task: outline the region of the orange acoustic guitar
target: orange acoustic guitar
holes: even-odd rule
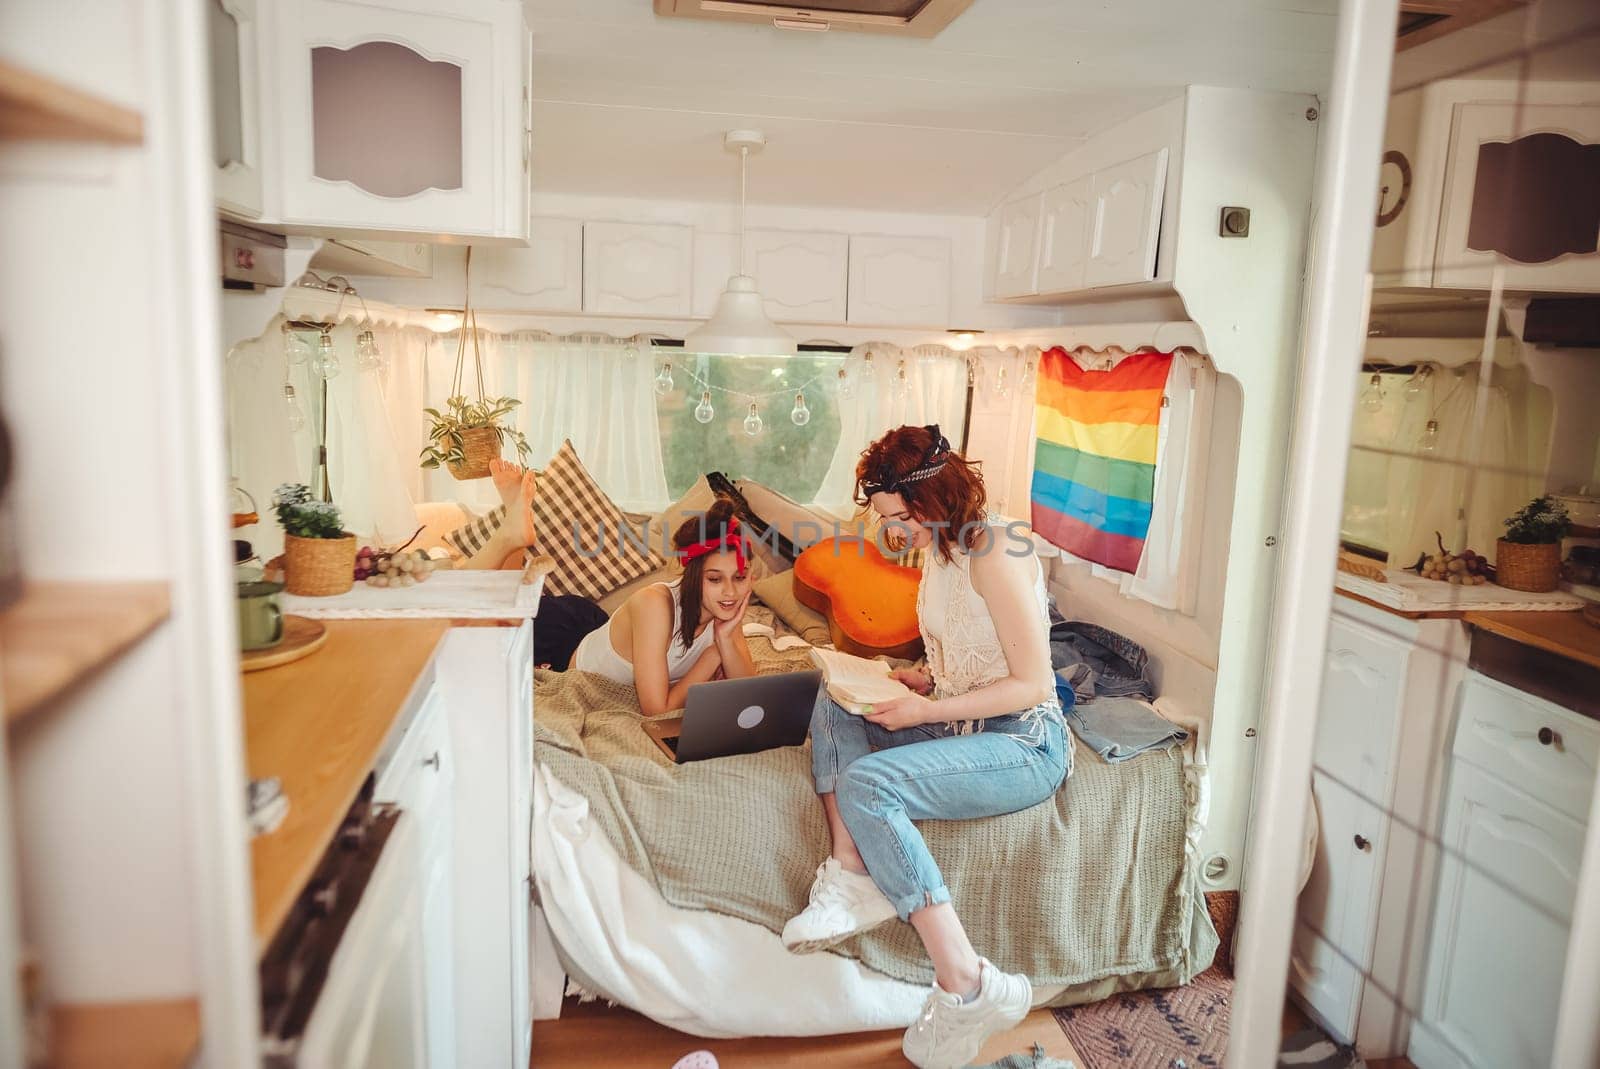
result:
[[[864,657],[883,655],[911,659],[920,658],[924,649],[918,626],[916,600],[921,571],[889,562],[872,540],[854,536],[827,539],[806,549],[797,558],[794,569],[794,591],[798,601],[827,618],[833,643],[841,651]]]

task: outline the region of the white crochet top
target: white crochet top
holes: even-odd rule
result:
[[[948,564],[932,549],[926,552],[917,600],[919,626],[924,642],[928,669],[934,680],[934,698],[957,697],[1008,676],[1010,671],[987,605],[971,583],[972,557],[959,547]],[[1038,626],[1045,631],[1049,626],[1048,604],[1042,565],[1036,555],[1032,556],[1034,599],[1038,614]],[[999,553],[1017,549],[1015,541],[1008,538],[1004,526],[990,519],[990,552]],[[1056,704],[1053,700],[1023,712],[1023,716],[1041,715]],[[957,733],[970,733],[978,722],[966,721],[952,726]],[[1050,693],[1054,694],[1054,675],[1046,680]]]

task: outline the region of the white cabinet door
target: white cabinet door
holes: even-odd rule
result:
[[[1575,292],[1600,290],[1600,231],[1593,212],[1593,191],[1600,186],[1600,103],[1553,105],[1466,103],[1455,108],[1435,271],[1435,286],[1489,290],[1499,265],[1506,289]]]
[[[254,219],[261,215],[263,204],[260,119],[259,32],[256,0],[206,0],[210,60],[215,194],[219,210],[239,218]]]
[[[1321,772],[1313,774],[1313,791],[1320,827],[1317,851],[1310,879],[1300,897],[1299,918],[1352,961],[1364,964],[1368,959],[1376,914],[1377,877],[1387,838],[1387,821],[1382,811]]]
[[[745,262],[748,273],[756,279],[768,316],[778,321],[834,324],[845,322],[849,239],[845,234],[790,231],[751,231],[746,234]]]
[[[991,289],[993,297],[1000,298],[1031,295],[1039,292],[1036,282],[1038,235],[1042,209],[1043,194],[1035,194],[1005,204],[999,209],[994,249],[994,275]]]
[[[1354,1042],[1357,1025],[1357,1014],[1364,981],[1363,975],[1346,956],[1302,921],[1296,925],[1291,949],[1289,981],[1318,1019],[1336,1039],[1347,1044]]]
[[[855,325],[890,326],[947,327],[949,320],[951,250],[948,238],[853,236],[849,240],[849,296],[847,321]]]
[[[583,227],[583,308],[586,313],[647,316],[687,316],[692,313],[693,239],[691,227],[674,225],[603,222],[589,222]]]
[[[1091,221],[1088,263],[1085,268],[1084,286],[1090,288],[1154,280],[1167,166],[1167,149],[1163,149],[1093,174],[1094,207]]]
[[[692,316],[703,319],[710,317],[731,276],[736,275],[739,269],[738,235],[721,232],[698,231],[694,235],[692,261]]]
[[[583,225],[580,221],[542,217],[531,220],[528,248],[487,247],[474,250],[472,269],[472,298],[475,305],[483,310],[569,313],[582,312],[583,280]]]
[[[1468,1066],[1484,1069],[1544,1069],[1549,1063],[1584,835],[1583,825],[1541,804],[1467,761],[1452,762],[1442,839],[1443,854],[1421,1013],[1413,1028],[1408,1056],[1421,1069]]]
[[[1330,621],[1320,707],[1325,715],[1318,715],[1315,765],[1380,808],[1387,804],[1390,766],[1411,643],[1337,615]]]
[[[270,50],[276,93],[271,107],[282,225],[289,229],[419,233],[484,238],[526,238],[527,169],[523,87],[525,35],[519,5],[491,0],[284,0],[275,7]]]
[[[1083,289],[1090,237],[1089,223],[1093,206],[1093,182],[1091,176],[1050,189],[1043,197],[1038,257],[1037,288],[1039,293],[1064,293]]]

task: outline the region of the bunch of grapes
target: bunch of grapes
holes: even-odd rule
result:
[[[426,580],[436,568],[424,550],[402,551],[384,551],[363,547],[358,551],[354,578],[376,587],[409,587]]]
[[[1458,585],[1481,585],[1488,582],[1488,573],[1490,566],[1488,560],[1471,549],[1464,549],[1458,553],[1451,553],[1444,548],[1441,533],[1435,532],[1440,551],[1437,555],[1424,555],[1417,567],[1418,573],[1424,578],[1439,580]]]

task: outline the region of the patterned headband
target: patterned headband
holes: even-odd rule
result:
[[[685,564],[700,557],[729,548],[735,553],[738,572],[747,571],[746,554],[746,539],[740,531],[738,517],[730,517],[728,526],[721,535],[684,548],[681,552],[682,560]]]
[[[862,490],[869,495],[877,493],[898,493],[906,486],[920,482],[938,473],[947,463],[950,452],[950,442],[941,433],[937,424],[924,426],[934,440],[917,465],[904,475],[900,475],[895,472],[892,464],[885,463],[870,477],[863,479]]]

